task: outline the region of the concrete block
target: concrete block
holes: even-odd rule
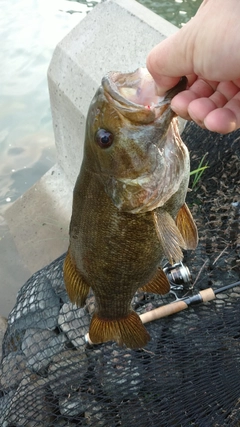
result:
[[[0,314],[7,315],[6,310],[14,304],[17,291],[28,277],[34,272],[49,263],[66,250],[68,245],[68,230],[71,211],[72,189],[81,165],[86,116],[90,102],[105,73],[112,70],[125,72],[134,70],[140,66],[145,66],[146,56],[151,48],[164,38],[175,32],[177,28],[133,0],[110,0],[97,5],[56,47],[49,67],[48,76],[54,133],[58,156],[58,163],[35,185],[29,190],[8,209],[5,214],[5,219],[8,229],[8,239],[5,243],[4,250],[6,256],[0,259],[0,271],[5,277],[0,283],[1,292],[0,307]],[[6,247],[14,247],[14,262],[7,256]],[[6,306],[6,295],[8,295],[8,305]]]
[[[14,304],[16,300],[16,294],[21,285],[29,278],[31,274],[24,263],[21,259],[19,254],[14,240],[14,237],[11,233],[8,225],[6,220],[2,217],[0,217],[0,286],[0,314],[7,317]]]
[[[67,249],[68,243],[68,226],[71,214],[72,196],[72,188],[66,179],[62,169],[56,164],[31,188],[10,207],[6,212],[5,217],[14,239],[22,260],[31,274],[48,264],[54,259],[61,255]]]

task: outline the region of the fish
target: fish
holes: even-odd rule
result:
[[[163,97],[158,97],[155,83],[146,68],[140,68],[131,73],[110,72],[104,77],[89,107],[86,124],[83,160],[73,193],[72,213],[69,231],[69,246],[64,264],[64,279],[67,292],[71,301],[79,306],[83,307],[91,287],[95,296],[96,307],[90,323],[89,336],[92,343],[102,343],[112,341],[133,349],[144,347],[150,339],[149,334],[131,305],[132,298],[138,289],[157,294],[167,294],[170,289],[169,282],[162,268],[163,262],[168,261],[172,264],[179,262],[183,259],[183,249],[195,249],[198,241],[197,228],[185,201],[188,186],[190,169],[189,153],[180,136],[177,116],[171,109],[171,100],[174,95],[185,89],[187,81],[185,77]]]

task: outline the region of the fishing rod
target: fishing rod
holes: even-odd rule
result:
[[[164,305],[152,310],[142,314],[139,316],[143,324],[177,313],[189,307],[189,306],[207,302],[215,299],[217,294],[224,292],[233,288],[240,285],[240,281],[235,282],[235,283],[221,287],[217,289],[209,288],[205,289],[194,295],[181,298],[171,303]],[[90,338],[88,332],[85,336],[85,342],[91,345],[93,344]]]
[[[184,297],[166,305],[164,305],[141,315],[140,316],[142,323],[145,323],[177,313],[189,307],[189,306],[207,302],[212,300],[216,298],[216,295],[240,285],[240,281],[239,281],[232,284],[221,287],[217,289],[209,288],[205,289],[194,295],[190,296]]]

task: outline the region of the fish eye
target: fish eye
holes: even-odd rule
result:
[[[99,129],[96,133],[96,134],[95,138],[98,145],[102,148],[107,148],[111,146],[114,138],[112,133],[104,129]]]

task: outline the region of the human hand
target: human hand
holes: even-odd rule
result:
[[[186,75],[188,79],[188,88],[174,97],[171,104],[173,110],[182,117],[189,120],[193,120],[201,126],[213,131],[226,134],[240,127],[240,0],[204,0],[197,13],[184,27],[152,49],[147,58],[147,67],[157,84],[159,95],[163,94],[178,82],[181,76]]]

